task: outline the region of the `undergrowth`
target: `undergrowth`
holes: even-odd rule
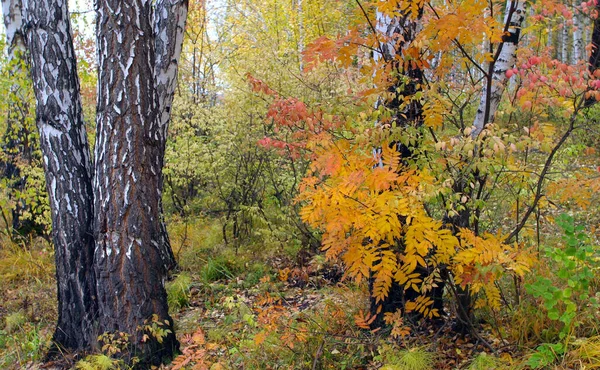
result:
[[[172,240],[178,253],[181,272],[166,284],[170,309],[174,319],[182,352],[168,368],[175,369],[416,369],[526,369],[543,350],[539,345],[546,342],[554,354],[546,359],[546,367],[559,369],[600,368],[600,345],[598,320],[591,300],[598,290],[595,248],[585,249],[594,243],[581,228],[572,227],[580,257],[574,271],[569,262],[578,255],[570,256],[568,226],[562,225],[565,239],[552,242],[541,257],[545,262],[532,271],[541,282],[521,291],[518,304],[515,297],[505,296],[506,303],[512,305],[506,314],[499,316],[490,311],[478,310],[478,338],[456,335],[450,325],[439,327],[413,327],[409,336],[392,338],[388,329],[370,331],[359,327],[368,306],[368,286],[331,276],[335,266],[318,254],[299,264],[295,255],[281,251],[274,259],[272,249],[265,256],[225,246],[214,223],[199,220],[192,223],[171,225]],[[40,361],[51,337],[56,312],[54,307],[53,254],[43,242],[26,247],[8,246],[0,250],[0,281],[3,285],[0,330],[0,368],[17,369],[28,363]],[[95,353],[71,365],[81,369],[127,369],[127,365],[107,353]],[[566,324],[560,317],[570,311],[569,300],[578,300],[575,313]],[[500,350],[492,352],[481,340]],[[562,343],[563,351],[556,351],[555,344]],[[184,242],[181,234],[186,226],[188,230]],[[583,273],[587,265],[594,274]],[[502,282],[509,293],[510,282]],[[564,294],[569,286],[573,293]],[[561,274],[566,268],[570,274]]]

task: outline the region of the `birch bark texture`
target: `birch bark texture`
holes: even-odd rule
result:
[[[164,119],[160,109],[166,110],[173,98],[158,97],[157,91],[159,87],[168,93],[171,88],[169,76],[174,74],[168,58],[157,67],[155,50],[156,42],[166,51],[169,44],[158,42],[169,31],[154,36],[152,0],[107,0],[96,2],[98,63],[99,67],[97,114],[97,136],[95,148],[95,175],[93,184],[95,205],[96,271],[100,332],[126,332],[134,335],[131,339],[131,351],[157,365],[163,356],[171,356],[178,346],[168,309],[164,281],[167,271],[164,255],[165,231],[161,220],[162,168],[168,118]],[[148,324],[147,320],[154,316],[169,332],[160,344],[157,338],[142,339],[145,333],[137,329]]]
[[[22,175],[19,162],[24,160],[27,164],[32,160],[34,149],[29,135],[31,129],[29,115],[28,89],[23,86],[23,82],[28,78],[26,65],[27,61],[26,38],[24,30],[24,23],[21,0],[2,0],[3,19],[6,32],[7,54],[7,63],[5,67],[12,81],[7,99],[9,104],[6,119],[6,130],[3,134],[1,146],[3,158],[0,162],[0,176],[8,180],[12,189],[21,192],[25,189],[26,178]],[[29,208],[25,203],[17,199],[12,210],[12,224],[13,232],[17,234],[37,228],[33,220],[24,220],[23,215]]]
[[[31,56],[31,71],[37,104],[37,114],[36,123],[38,128],[51,209],[58,293],[58,320],[53,339],[57,346],[77,350],[88,348],[95,339],[94,322],[97,311],[93,262],[94,242],[92,234],[93,210],[91,179],[91,164],[81,102],[74,50],[66,0],[23,0],[27,25],[27,41]]]
[[[168,310],[164,282],[168,270],[174,263],[161,213],[162,175],[166,135],[174,92],[188,4],[187,0],[151,0],[118,0],[96,1],[98,60],[99,64],[95,164],[91,164],[81,104],[67,0],[24,0],[27,23],[28,46],[32,57],[32,74],[37,103],[37,123],[40,134],[52,211],[59,292],[59,321],[55,335],[56,344],[68,350],[90,350],[99,333],[120,331],[131,334],[129,347],[121,353],[124,359],[139,358],[142,364],[159,364],[163,357],[170,357],[178,347]],[[154,324],[168,330],[161,339],[149,334],[144,327]]]
[[[167,134],[171,116],[171,111],[176,88],[178,67],[183,45],[183,41],[189,5],[188,0],[158,0],[155,5],[154,24],[154,39],[155,53],[154,74],[158,108],[160,132],[160,157],[161,169],[164,162]],[[161,197],[160,211],[161,223],[161,236],[159,243],[163,263],[167,271],[173,271],[178,267],[171,247],[163,217],[162,196]],[[159,186],[161,194],[163,190],[163,180],[161,175]]]
[[[571,63],[575,64],[579,63],[582,59],[582,55],[584,55],[584,37],[582,17],[582,11],[576,0],[572,2],[573,13],[573,17],[572,50],[572,58]]]
[[[25,40],[25,35],[23,31],[23,19],[22,4],[21,0],[2,0],[2,9],[6,35],[6,42],[8,46],[8,59],[10,63],[16,56],[25,52],[26,51]]]
[[[516,1],[508,0],[505,11],[505,19],[504,21],[506,33],[496,52],[494,60],[490,63],[484,91],[481,97],[480,102],[473,125],[472,137],[476,137],[494,117],[505,89],[507,80],[506,71],[514,66],[516,62],[516,52],[519,40],[520,32],[526,17],[526,5],[524,0],[518,0]]]

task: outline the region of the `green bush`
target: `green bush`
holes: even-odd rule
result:
[[[556,221],[563,232],[563,246],[553,246],[545,248],[544,253],[548,260],[552,263],[554,275],[550,277],[537,277],[535,282],[526,285],[527,291],[535,297],[542,300],[544,309],[549,319],[559,322],[562,326],[555,343],[543,343],[529,359],[528,365],[533,368],[544,368],[562,357],[568,350],[567,346],[575,330],[587,318],[593,318],[600,305],[598,298],[591,289],[596,273],[600,268],[597,249],[591,242],[582,225],[575,225],[573,217],[563,214],[558,217]]]

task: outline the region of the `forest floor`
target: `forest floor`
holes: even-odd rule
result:
[[[362,329],[368,305],[367,287],[343,279],[343,272],[339,265],[329,263],[320,255],[298,259],[294,251],[282,253],[252,248],[236,251],[219,243],[197,244],[187,234],[183,239],[176,234],[172,238],[182,271],[167,285],[169,303],[183,353],[164,369],[415,369],[522,369],[530,352],[522,345],[518,346],[502,337],[508,334],[497,332],[491,320],[482,318],[475,336],[464,336],[452,330],[455,322],[451,315],[443,318],[442,324],[419,324],[403,337],[391,338],[389,329],[375,330]],[[40,362],[49,343],[56,315],[53,256],[50,246],[44,241],[30,243],[29,249],[14,247],[0,249],[0,320],[0,369],[44,368]],[[64,359],[47,368],[74,367],[85,369],[127,368],[102,354],[81,359],[66,355]],[[560,369],[592,368],[577,365],[577,357],[567,355]],[[211,230],[208,226],[195,231],[198,235]]]

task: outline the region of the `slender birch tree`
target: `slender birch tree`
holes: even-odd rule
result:
[[[505,35],[502,41],[497,47],[493,60],[489,65],[483,93],[480,102],[473,125],[472,137],[476,137],[493,118],[498,107],[507,82],[506,71],[514,66],[516,62],[516,52],[519,40],[520,32],[526,17],[525,1],[521,0],[514,1],[508,0],[505,11]]]
[[[8,46],[8,57],[9,61],[14,60],[18,55],[26,52],[25,37],[23,30],[23,22],[22,5],[21,0],[2,0],[2,6],[3,18],[6,35],[6,42]]]
[[[0,175],[9,180],[11,189],[10,196],[15,202],[12,212],[12,225],[5,225],[8,227],[12,226],[12,232],[17,234],[21,233],[25,234],[39,227],[33,220],[23,216],[28,210],[31,214],[31,208],[15,193],[24,191],[28,180],[22,173],[22,166],[18,163],[32,164],[33,156],[36,147],[30,131],[34,129],[30,114],[30,87],[27,82],[27,55],[22,6],[21,0],[2,0],[3,19],[6,32],[7,58],[6,70],[12,81],[7,99],[8,107],[6,121],[6,130],[3,134],[2,143],[2,159],[0,163]]]

